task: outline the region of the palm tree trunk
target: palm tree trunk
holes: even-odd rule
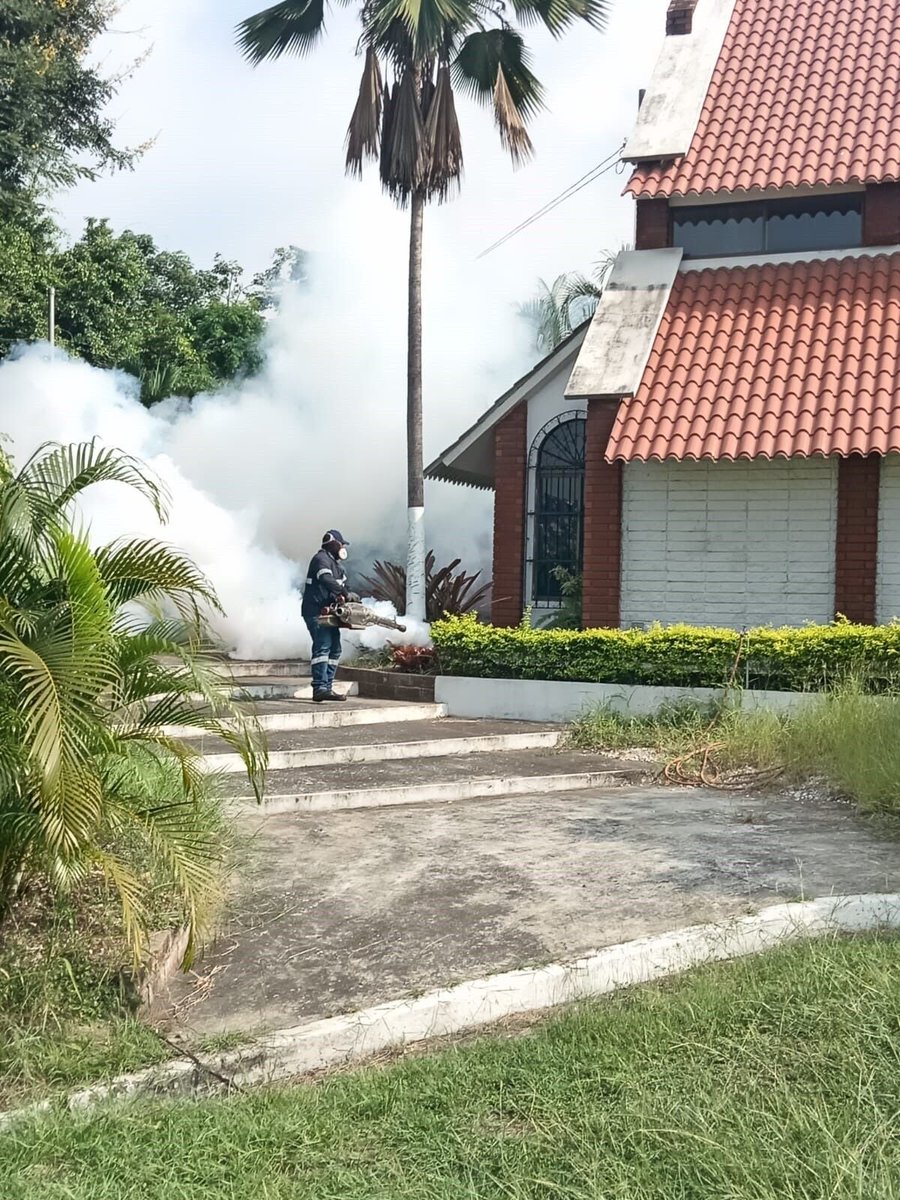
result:
[[[423,434],[422,378],[422,259],[424,196],[418,191],[414,191],[411,198],[408,309],[407,439],[408,515],[408,534],[406,616],[424,622],[426,615]]]

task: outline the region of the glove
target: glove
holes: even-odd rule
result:
[[[350,592],[348,595],[348,601],[352,603],[360,603],[361,599],[360,595],[354,592]]]

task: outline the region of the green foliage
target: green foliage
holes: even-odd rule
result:
[[[122,540],[94,551],[78,529],[71,502],[94,482],[118,482],[140,491],[164,519],[166,498],[158,482],[135,459],[89,444],[41,449],[17,474],[8,456],[0,453],[0,919],[9,914],[32,882],[45,881],[55,892],[68,893],[99,872],[119,895],[125,931],[137,955],[143,943],[152,907],[152,877],[164,878],[195,943],[215,908],[228,851],[214,777],[204,773],[197,748],[166,732],[166,726],[189,726],[217,734],[239,752],[258,789],[266,760],[257,728],[228,698],[229,684],[216,670],[204,616],[219,606],[213,590],[192,562],[178,551],[152,539]]]
[[[257,1088],[226,1097],[116,1105],[83,1121],[64,1111],[21,1125],[0,1141],[0,1170],[13,1200],[325,1200],[689,1200],[896,1200],[900,1165],[897,1058],[897,987],[900,941],[883,934],[842,940],[829,938],[695,970],[675,979],[633,988],[534,1022],[527,1036],[515,1036],[516,1027],[368,1070],[337,1072],[311,1086]]]
[[[98,367],[123,367],[139,374],[147,403],[159,398],[159,371],[167,372],[179,394],[190,396],[257,369],[261,363],[260,340],[265,323],[255,300],[244,298],[239,287],[240,268],[217,255],[211,270],[197,270],[185,254],[159,250],[149,236],[126,231],[116,235],[107,222],[90,220],[80,241],[55,256],[54,272],[57,283],[57,325],[59,344]]]
[[[31,209],[33,196],[96,175],[101,169],[127,167],[135,160],[136,154],[113,145],[113,125],[106,113],[120,80],[106,77],[90,59],[91,44],[106,28],[116,6],[109,0],[5,0],[0,11],[0,214],[20,216]]]
[[[586,711],[572,723],[568,738],[575,747],[595,751],[643,748],[655,750],[661,761],[684,760],[686,771],[698,781],[745,768],[777,774],[789,782],[818,779],[835,792],[852,800],[865,810],[900,813],[900,694],[867,695],[853,677],[831,692],[790,713],[748,709],[727,702],[711,707],[686,702],[662,707],[653,715],[622,714],[604,706]]]
[[[900,696],[893,694],[882,696],[867,695],[852,682],[810,709],[801,711],[782,723],[779,732],[779,758],[791,778],[823,776],[832,788],[854,800],[865,810],[900,813]]]
[[[287,283],[302,287],[308,286],[310,279],[310,257],[308,252],[294,245],[286,247],[279,247],[275,250],[272,263],[267,269],[254,275],[248,295],[254,299],[261,310],[271,310],[277,308],[282,290]]]
[[[159,250],[151,237],[127,230],[117,235],[106,221],[89,220],[81,238],[70,247],[60,247],[53,225],[46,221],[0,223],[0,357],[16,342],[47,338],[47,288],[56,286],[56,332],[59,346],[101,368],[122,367],[140,380],[144,402],[150,404],[173,394],[191,396],[257,370],[261,364],[261,339],[265,323],[259,299],[241,289],[241,268],[217,255],[211,269],[198,269],[184,253]]]
[[[56,230],[48,219],[29,216],[12,221],[0,219],[0,357],[7,352],[11,344],[19,340],[32,340],[46,337],[48,329],[48,292],[53,280]]]
[[[435,570],[436,559],[433,551],[428,551],[425,561],[426,589],[426,621],[436,621],[446,614],[457,615],[474,611],[485,598],[491,587],[491,583],[477,584],[481,573],[469,574],[464,570],[457,572],[461,559],[456,559],[441,569]],[[406,598],[406,566],[376,560],[373,569],[373,575],[361,577],[360,586],[375,599],[392,603],[398,613],[404,613]]]
[[[518,314],[532,329],[534,349],[543,355],[549,354],[594,314],[616,256],[611,252],[605,252],[595,264],[590,277],[578,272],[568,272],[558,275],[549,286],[542,278],[538,280],[536,294],[525,303],[518,306]]]
[[[539,628],[548,629],[566,629],[573,630],[580,629],[582,625],[583,593],[583,577],[581,573],[574,574],[561,565],[553,569],[552,574],[560,584],[561,602],[559,609],[551,616],[543,619]]]
[[[711,728],[723,710],[688,702],[662,705],[655,714],[639,714],[621,713],[606,705],[588,708],[570,724],[567,740],[575,748],[593,751],[624,750],[637,748],[654,750],[662,758],[670,758],[686,752],[707,739]]]
[[[820,690],[852,677],[863,679],[868,690],[879,691],[900,682],[900,623],[874,627],[843,622],[794,628],[759,628],[743,633],[727,629],[678,625],[643,629],[538,630],[526,624],[510,629],[481,625],[471,616],[436,622],[431,632],[443,674],[482,677],[537,679],[719,688],[733,680],[745,687],[792,691]]]

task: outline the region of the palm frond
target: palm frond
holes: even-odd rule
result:
[[[426,181],[428,168],[427,142],[417,91],[417,83],[414,69],[406,70],[386,101],[380,165],[382,184],[401,207],[407,204],[413,192],[422,187]]]
[[[237,44],[244,56],[254,67],[269,59],[277,59],[287,52],[303,56],[313,48],[325,31],[325,0],[280,0],[282,1],[241,21],[237,27]]]
[[[48,443],[40,447],[19,472],[18,479],[34,505],[44,504],[55,514],[62,513],[73,499],[88,487],[101,482],[115,482],[124,484],[141,494],[151,503],[158,518],[163,521],[167,518],[168,494],[165,485],[139,460],[116,449],[102,446],[96,438],[89,442],[67,445]]]
[[[514,164],[518,165],[533,156],[533,145],[527,131],[523,115],[515,103],[502,65],[498,68],[494,94],[494,112],[502,143],[509,153]]]
[[[118,856],[102,847],[97,846],[90,849],[86,857],[88,862],[97,867],[114,888],[119,898],[125,934],[135,962],[139,960],[146,945],[147,931],[146,887],[136,872]]]
[[[112,602],[118,608],[128,603],[169,601],[181,612],[192,617],[196,612],[196,602],[200,599],[210,610],[221,613],[222,607],[209,580],[183,552],[154,539],[121,539],[97,551],[96,561]]]
[[[529,120],[543,107],[543,89],[530,67],[531,57],[520,34],[509,28],[478,30],[465,37],[453,65],[454,81],[474,99],[483,103],[492,103],[496,110],[498,77],[502,70],[508,101],[522,122]]]
[[[427,188],[429,197],[442,201],[454,190],[459,187],[463,164],[461,138],[454,98],[449,67],[443,64],[438,70],[434,91],[428,106],[425,124],[427,164]]]
[[[512,6],[518,20],[523,25],[543,24],[555,37],[559,37],[575,22],[579,20],[598,30],[606,29],[611,6],[610,0],[511,0]]]
[[[492,103],[501,141],[515,164],[519,165],[533,154],[533,147],[526,128],[528,120],[543,106],[543,89],[530,68],[530,56],[519,33],[507,27],[471,32],[464,40],[454,63],[454,78],[476,100]]]
[[[374,45],[399,65],[413,63],[423,66],[429,61],[439,60],[446,52],[448,40],[453,38],[457,32],[471,26],[476,17],[472,0],[378,0],[374,3],[364,3],[362,13],[364,35],[368,43]]]
[[[346,135],[346,169],[348,174],[361,178],[363,162],[367,159],[378,158],[383,96],[383,86],[379,62],[375,50],[370,46],[366,51],[364,66],[357,100]]]

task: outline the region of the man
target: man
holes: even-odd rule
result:
[[[341,653],[341,640],[339,627],[320,624],[319,617],[324,608],[343,601],[360,599],[347,589],[347,577],[342,565],[348,555],[349,543],[338,530],[331,529],[324,535],[321,548],[309,564],[302,604],[302,614],[312,639],[311,668],[314,702],[345,701],[346,696],[334,692],[333,685]]]

